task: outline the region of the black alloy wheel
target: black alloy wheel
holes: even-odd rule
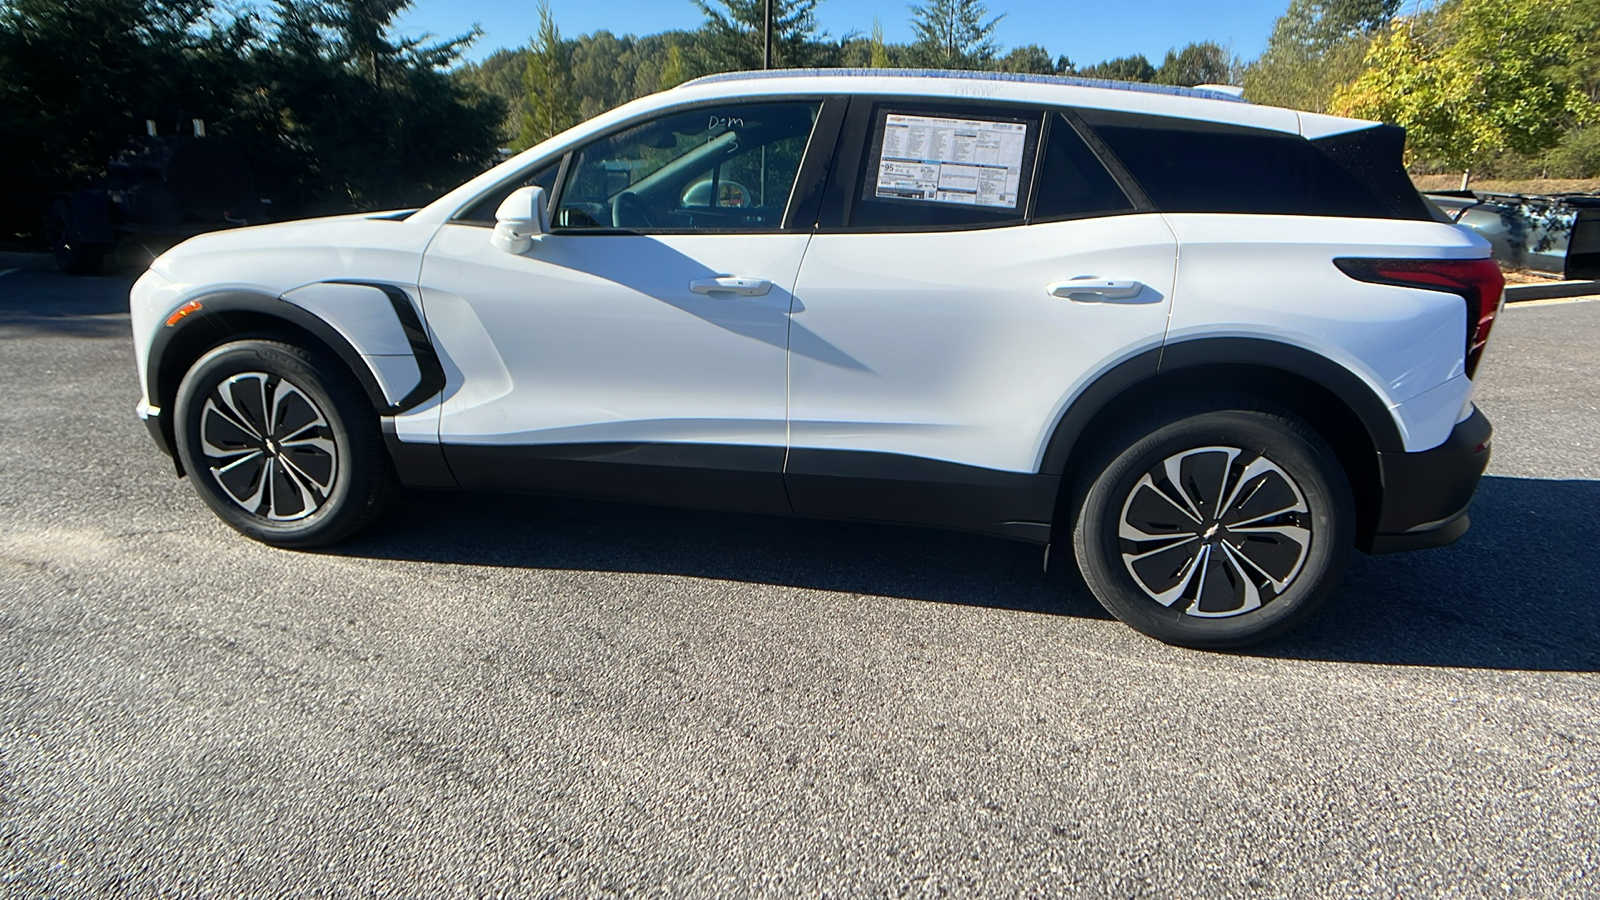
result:
[[[196,490],[214,512],[243,534],[273,545],[288,547],[324,546],[344,538],[373,520],[398,492],[398,484],[382,440],[375,414],[348,370],[332,357],[273,340],[248,339],[227,343],[205,354],[193,365],[178,389],[175,425],[179,454]]]
[[[1223,397],[1175,404],[1125,424],[1081,478],[1073,534],[1078,565],[1092,593],[1111,613],[1138,630],[1172,644],[1210,648],[1241,646],[1279,634],[1308,617],[1336,584],[1354,544],[1354,503],[1344,470],[1321,437],[1295,415],[1252,397]]]

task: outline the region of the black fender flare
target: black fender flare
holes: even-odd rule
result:
[[[222,323],[229,313],[247,313],[281,320],[311,334],[334,351],[357,378],[379,416],[394,416],[413,408],[443,390],[447,378],[437,354],[407,294],[397,286],[361,281],[332,281],[327,283],[361,285],[382,291],[389,300],[403,330],[420,373],[418,384],[397,402],[391,404],[359,351],[333,326],[308,310],[280,298],[255,292],[236,290],[220,291],[193,297],[201,308],[173,324],[160,326],[151,344],[146,367],[147,395],[154,401],[165,396],[171,386],[163,382],[164,362],[172,346],[186,344],[198,336],[210,344],[237,332]]]
[[[1381,452],[1404,451],[1403,439],[1386,402],[1350,369],[1313,351],[1271,339],[1242,337],[1218,337],[1183,340],[1148,350],[1108,368],[1074,399],[1058,421],[1041,460],[1040,474],[1062,475],[1088,424],[1131,389],[1152,378],[1192,368],[1219,365],[1248,366],[1271,369],[1295,375],[1316,384],[1343,402],[1365,427],[1374,448]]]

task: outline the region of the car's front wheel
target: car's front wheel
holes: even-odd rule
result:
[[[294,345],[266,339],[245,339],[218,346],[196,361],[180,384],[175,403],[175,433],[181,460],[201,498],[227,523],[248,536],[275,546],[302,548],[332,544],[370,523],[399,489],[377,423],[352,376],[335,360]]]
[[[1116,617],[1158,640],[1184,646],[1214,648],[1241,646],[1276,635],[1305,619],[1333,588],[1348,559],[1354,537],[1354,503],[1344,469],[1319,435],[1291,413],[1245,397],[1177,405],[1128,423],[1108,443],[1081,483],[1073,539],[1079,567],[1094,596]]]

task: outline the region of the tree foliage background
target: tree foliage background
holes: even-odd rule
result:
[[[35,232],[51,195],[93,177],[153,118],[168,135],[196,117],[246,151],[260,188],[287,195],[303,213],[409,205],[425,201],[492,163],[501,148],[520,149],[617,105],[705,74],[761,66],[763,0],[660,0],[694,5],[704,18],[699,29],[638,36],[604,30],[568,38],[558,28],[559,9],[541,0],[539,31],[525,44],[464,64],[462,54],[479,36],[476,29],[448,40],[397,38],[393,24],[409,0],[20,0],[0,0],[0,159],[9,182],[0,195],[0,237]],[[905,44],[886,42],[880,20],[865,34],[829,35],[817,26],[818,0],[774,0],[773,64],[780,67],[946,67],[1064,75],[1177,85],[1242,83],[1248,99],[1267,104],[1383,119],[1408,127],[1412,164],[1420,170],[1463,169],[1508,176],[1600,177],[1600,0],[1301,0],[1288,0],[1261,57],[1247,64],[1227,46],[1200,36],[1155,62],[1137,53],[1081,65],[1038,44],[1002,48],[994,31],[1006,12],[980,0],[924,0],[904,8],[915,37]]]
[[[477,33],[437,42],[392,36],[392,22],[410,0],[274,0],[270,6],[237,9],[207,0],[0,0],[0,169],[9,181],[0,198],[0,233],[35,235],[52,195],[91,179],[153,119],[163,135],[188,132],[191,118],[205,120],[208,134],[232,140],[250,159],[258,188],[279,194],[304,213],[401,206],[425,201],[480,170],[494,158],[506,109],[501,97],[457,80],[447,73]]]

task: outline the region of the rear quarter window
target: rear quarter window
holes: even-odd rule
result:
[[[1166,212],[1233,213],[1379,218],[1398,218],[1397,210],[1312,143],[1297,135],[1210,122],[1082,109],[1082,117],[1138,183],[1158,209]]]

